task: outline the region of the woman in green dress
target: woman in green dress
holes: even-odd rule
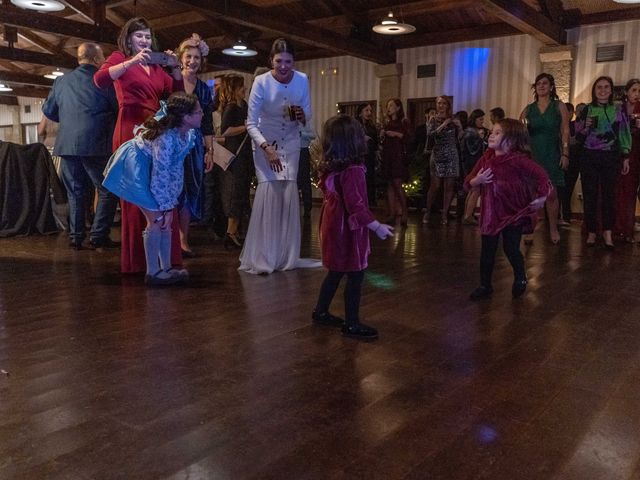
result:
[[[556,245],[560,239],[558,228],[559,204],[557,190],[564,188],[564,174],[563,170],[567,169],[569,161],[569,125],[570,119],[566,106],[558,97],[553,76],[546,73],[541,73],[536,78],[533,87],[535,101],[527,106],[521,114],[520,118],[527,126],[530,136],[533,159],[546,170],[555,188],[553,192],[547,197],[546,210],[549,223],[550,241]],[[530,243],[530,237],[524,241]]]

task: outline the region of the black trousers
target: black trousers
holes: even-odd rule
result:
[[[346,323],[359,323],[359,309],[361,294],[361,289],[364,277],[364,270],[353,272],[338,272],[330,270],[324,280],[322,284],[315,311],[321,313],[328,312],[331,303],[334,297],[340,282],[343,276],[347,275],[347,282],[344,290],[345,318]]]
[[[520,243],[522,235],[522,227],[512,225],[505,228],[496,235],[482,235],[482,241],[480,267],[481,285],[485,287],[491,288],[492,284],[492,275],[500,236],[502,236],[503,242],[503,249],[514,271],[514,279],[523,281],[526,277],[523,254],[520,251]]]
[[[311,183],[310,160],[310,152],[308,146],[300,149],[299,165],[298,169],[297,182],[298,189],[300,190],[303,204],[304,212],[307,213],[312,209],[312,190]]]
[[[620,168],[620,157],[617,152],[609,151],[599,151],[584,149],[581,165],[581,175],[584,200],[584,212],[586,228],[588,233],[595,233],[597,228],[597,214],[598,196],[600,193],[602,226],[602,230],[612,230],[615,219],[615,188]]]

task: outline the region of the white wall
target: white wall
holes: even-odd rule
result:
[[[379,81],[374,74],[374,63],[348,56],[340,56],[320,59],[296,62],[296,69],[307,74],[309,78],[311,91],[313,115],[313,124],[318,132],[325,121],[337,113],[336,104],[340,102],[367,100],[378,100]],[[337,73],[333,75],[333,68]],[[325,74],[321,75],[324,69]]]
[[[581,27],[575,28],[569,32],[569,43],[577,45],[574,65],[573,86],[573,104],[591,101],[591,88],[594,80],[601,75],[611,76],[616,85],[623,85],[631,78],[640,78],[640,51],[638,44],[640,37],[640,21],[632,21]],[[596,48],[600,45],[614,44],[625,43],[625,60],[617,62],[595,63]]]
[[[403,100],[410,98],[432,97],[443,94],[453,96],[454,100],[454,111],[481,108],[486,112],[495,107],[503,107],[508,117],[518,116],[526,104],[532,101],[530,86],[540,69],[539,54],[541,43],[526,34],[499,38],[398,50],[397,61],[403,65],[402,88]],[[436,63],[436,77],[417,79],[418,65]]]

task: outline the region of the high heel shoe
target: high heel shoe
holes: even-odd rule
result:
[[[234,249],[241,249],[243,245],[241,241],[238,237],[236,233],[232,234],[233,233],[226,233],[224,240],[224,245],[225,249],[229,250]]]

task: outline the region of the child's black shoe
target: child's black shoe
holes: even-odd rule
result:
[[[492,295],[493,291],[492,287],[481,286],[477,288],[471,293],[469,298],[474,301],[490,297]]]
[[[358,322],[356,323],[346,323],[342,328],[342,333],[344,336],[362,340],[374,340],[378,338],[378,331],[374,328]]]
[[[517,298],[521,296],[525,293],[527,285],[527,279],[525,278],[526,279],[515,280],[512,286],[512,296],[513,298]]]
[[[326,326],[342,327],[344,324],[344,320],[341,318],[333,315],[328,312],[319,313],[315,309],[312,313],[312,317],[313,323]]]

